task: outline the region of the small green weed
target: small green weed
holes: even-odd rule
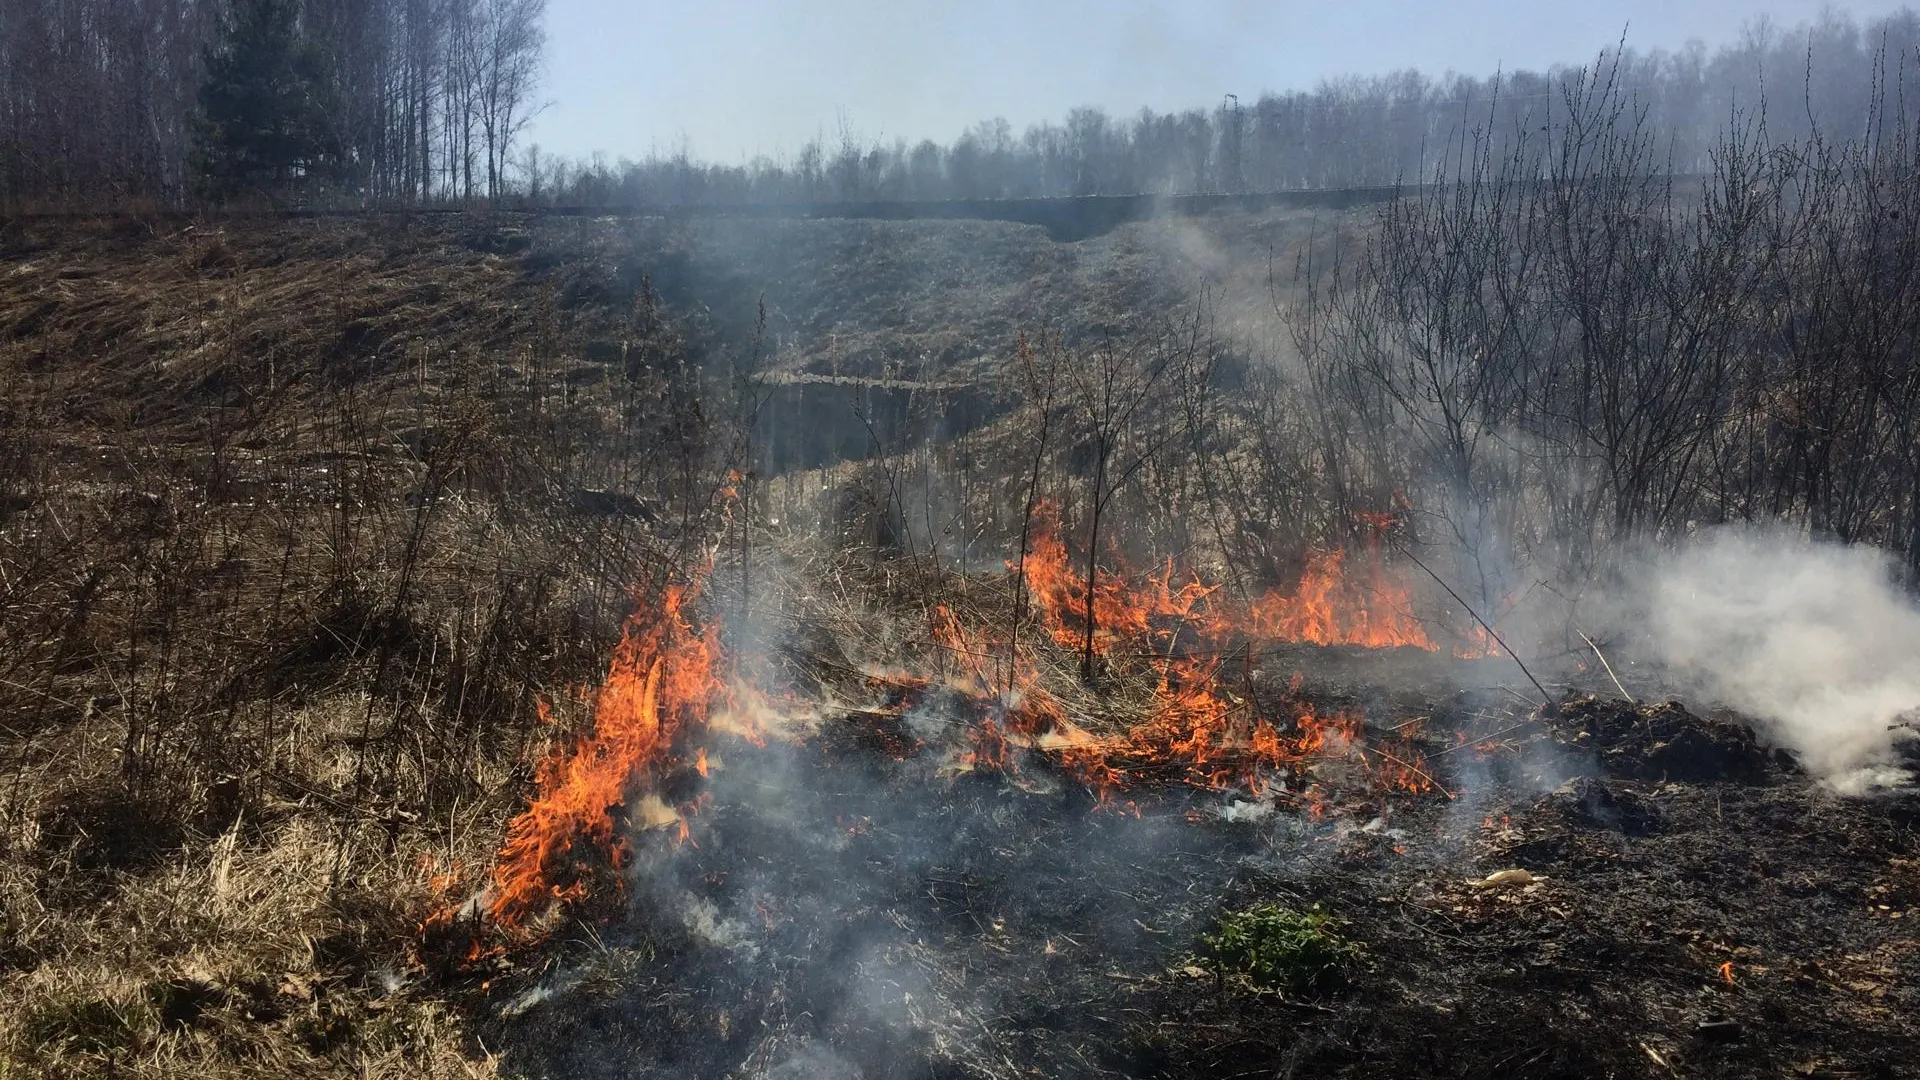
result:
[[[1256,986],[1272,989],[1311,990],[1338,984],[1347,968],[1362,952],[1359,945],[1339,934],[1339,921],[1316,906],[1304,912],[1269,903],[1221,915],[1217,932],[1201,935],[1199,964],[1219,977],[1240,976]]]

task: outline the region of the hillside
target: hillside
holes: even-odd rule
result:
[[[477,1053],[439,995],[412,991],[418,930],[442,875],[485,868],[548,740],[537,705],[595,677],[637,590],[679,570],[712,511],[730,365],[751,351],[758,298],[768,298],[768,366],[880,375],[890,357],[939,357],[964,378],[1041,311],[1118,322],[1121,303],[1160,289],[1153,254],[1057,246],[1033,227],[842,222],[716,226],[706,233],[649,222],[408,216],[253,223],[11,222],[0,236],[0,728],[10,765],[3,902],[7,1061],[34,1074],[92,1075],[104,1063],[167,1075],[177,1064],[240,1073],[313,1067],[405,1075],[451,1070]]]
[[[1392,488],[1347,490],[1315,458],[1326,419],[1279,374],[1291,361],[1272,302],[1306,243],[1359,220],[1276,213],[1131,223],[1074,244],[1007,223],[402,216],[291,221],[14,223],[0,229],[0,813],[0,1073],[60,1077],[1194,1077],[1232,1075],[1895,1077],[1909,1074],[1920,995],[1914,789],[1844,797],[1759,722],[1704,701],[1668,702],[1659,671],[1608,639],[1556,653],[1520,635],[1545,587],[1473,607],[1417,559],[1429,522]]]

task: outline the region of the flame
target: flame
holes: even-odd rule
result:
[[[470,964],[480,961],[489,953],[482,940],[477,920],[471,920],[472,909],[455,898],[465,876],[462,865],[456,859],[442,866],[436,860],[422,853],[418,862],[431,903],[430,911],[417,924],[411,954],[414,963],[425,966],[436,960],[457,957],[460,962]]]
[[[1371,543],[1358,573],[1350,567],[1347,552],[1337,549],[1310,553],[1301,579],[1291,591],[1271,590],[1238,612],[1219,602],[1218,589],[1188,574],[1183,580],[1171,559],[1136,583],[1099,568],[1093,574],[1094,653],[1105,654],[1122,640],[1150,637],[1158,623],[1190,625],[1209,638],[1238,634],[1275,642],[1439,650],[1412,611],[1411,590],[1388,567],[1376,541]],[[1084,570],[1075,570],[1060,534],[1058,511],[1044,503],[1038,509],[1031,547],[1021,568],[1054,640],[1064,648],[1083,649],[1087,643],[1088,580]]]
[[[1117,735],[1102,739],[1060,718],[1049,737],[1034,741],[1035,748],[1055,752],[1062,767],[1105,801],[1145,781],[1172,782],[1215,791],[1242,791],[1260,798],[1285,797],[1317,815],[1325,811],[1324,792],[1312,782],[1289,792],[1285,780],[1339,760],[1372,789],[1421,793],[1438,790],[1419,753],[1407,738],[1369,748],[1363,743],[1364,717],[1349,710],[1323,714],[1309,703],[1290,695],[1276,714],[1263,713],[1250,702],[1237,700],[1218,687],[1218,660],[1171,660],[1163,668],[1149,716]]]
[[[991,695],[995,686],[995,676],[992,669],[999,651],[990,636],[984,632],[966,626],[947,605],[934,605],[928,615],[929,640],[939,649],[944,679],[948,685],[963,692],[979,696]]]
[[[1093,652],[1104,655],[1120,640],[1149,635],[1157,619],[1205,619],[1203,604],[1217,589],[1192,579],[1176,584],[1177,570],[1169,559],[1157,575],[1148,575],[1139,587],[1096,565],[1092,584]],[[1030,549],[1023,564],[1027,586],[1044,615],[1052,638],[1064,648],[1083,649],[1087,642],[1088,581],[1084,571],[1073,568],[1060,532],[1057,509],[1044,502],[1037,507]]]
[[[1290,595],[1271,592],[1255,601],[1249,614],[1249,628],[1256,636],[1273,640],[1328,645],[1358,645],[1372,648],[1411,647],[1434,652],[1436,648],[1420,622],[1411,613],[1410,590],[1390,573],[1376,551],[1368,556],[1364,574],[1349,574],[1345,551],[1335,550],[1312,554],[1298,586]]]
[[[1454,649],[1454,657],[1461,659],[1479,659],[1500,658],[1506,655],[1486,628],[1477,623],[1468,630],[1465,641]]]
[[[1222,660],[1242,639],[1438,650],[1411,611],[1410,593],[1373,546],[1357,558],[1339,549],[1312,554],[1296,587],[1238,606],[1169,559],[1145,575],[1075,572],[1052,507],[1043,507],[1023,569],[1045,635],[1016,649],[1011,635],[938,604],[927,611],[929,661],[865,676],[882,714],[902,715],[937,687],[958,696],[971,723],[956,767],[1016,772],[1036,755],[1084,785],[1105,804],[1140,814],[1125,792],[1148,784],[1178,784],[1289,801],[1317,820],[1335,811],[1333,800],[1350,785],[1418,794],[1440,790],[1408,729],[1369,743],[1361,713],[1320,710],[1304,699],[1299,674],[1278,698],[1256,694],[1250,669],[1240,694]],[[510,826],[491,876],[491,917],[509,929],[588,894],[591,884],[628,859],[627,829],[674,829],[681,842],[692,841],[691,816],[710,796],[675,807],[663,793],[662,779],[719,769],[711,738],[725,735],[759,747],[770,737],[800,739],[824,706],[771,698],[752,686],[721,679],[719,626],[691,618],[705,572],[668,589],[627,619],[601,684],[586,693],[593,721],[586,737],[555,750],[537,769],[535,796]],[[1078,652],[1088,647],[1088,608],[1093,614],[1091,645],[1148,696],[1130,723],[1075,722],[1062,692],[1044,679],[1036,658],[1050,649]],[[904,736],[885,741],[887,752],[905,758],[920,746]],[[538,703],[542,722],[556,723],[545,700]]]
[[[964,766],[1018,769],[1017,749],[1049,754],[1104,801],[1144,781],[1179,782],[1207,789],[1279,794],[1285,777],[1311,761],[1341,758],[1376,787],[1418,793],[1439,790],[1406,730],[1388,745],[1362,748],[1363,717],[1356,713],[1322,715],[1301,698],[1301,678],[1296,674],[1278,713],[1268,714],[1223,688],[1223,657],[1238,638],[1374,647],[1438,648],[1411,612],[1410,591],[1389,570],[1374,544],[1356,574],[1343,551],[1312,555],[1299,585],[1289,593],[1275,592],[1240,610],[1223,602],[1218,587],[1181,573],[1170,559],[1136,580],[1097,566],[1091,576],[1075,568],[1061,537],[1058,511],[1046,503],[1038,507],[1027,558],[1018,566],[1053,645],[1103,655],[1152,656],[1156,677],[1150,709],[1141,721],[1115,734],[1097,736],[1071,721],[1058,698],[1044,691],[1030,656],[1010,656],[1005,642],[966,627],[944,606],[930,616],[930,637],[954,658],[946,682],[958,691],[996,697],[999,706],[978,726]],[[1289,794],[1311,810],[1321,808],[1318,787],[1310,783]],[[1004,685],[996,684],[987,658],[1003,659]],[[1091,639],[1086,625],[1090,596],[1094,622]]]
[[[1736,981],[1734,973],[1734,965],[1732,961],[1726,961],[1721,964],[1718,969],[1721,976],[1727,985],[1735,985]]]
[[[616,835],[613,811],[628,801],[630,789],[672,758],[675,736],[704,722],[720,691],[714,674],[718,648],[718,626],[698,630],[688,621],[687,608],[698,595],[698,581],[667,587],[658,607],[644,607],[628,619],[593,703],[593,729],[587,738],[550,756],[536,771],[536,794],[527,809],[511,822],[493,877],[492,916],[504,926],[518,926],[553,903],[577,899],[587,892],[586,876],[575,852],[582,842],[619,862],[624,855],[624,839]],[[650,793],[635,808],[635,824],[653,828],[681,822],[679,813]]]

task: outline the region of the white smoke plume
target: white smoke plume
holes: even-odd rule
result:
[[[1655,562],[1646,615],[1654,647],[1691,692],[1712,697],[1763,722],[1765,736],[1795,752],[1810,772],[1843,793],[1857,794],[1906,782],[1908,774],[1896,764],[1896,739],[1912,737],[1911,717],[1920,704],[1920,609],[1894,582],[1887,559],[1875,549],[1818,542],[1775,531],[1724,528],[1707,534]]]

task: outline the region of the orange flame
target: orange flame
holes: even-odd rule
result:
[[[1387,566],[1376,544],[1369,547],[1362,572],[1352,573],[1344,550],[1312,552],[1299,582],[1291,592],[1272,591],[1256,599],[1245,611],[1235,611],[1217,601],[1217,589],[1189,575],[1183,581],[1171,560],[1136,584],[1098,568],[1093,575],[1094,652],[1105,655],[1120,640],[1151,636],[1156,623],[1171,621],[1192,625],[1211,638],[1239,634],[1280,642],[1384,648],[1406,646],[1434,652],[1438,649],[1412,611],[1411,591]],[[1066,648],[1085,648],[1088,584],[1085,572],[1074,567],[1060,535],[1058,512],[1044,503],[1036,511],[1036,525],[1024,568],[1026,581],[1056,642]]]
[[[686,728],[703,722],[719,690],[714,670],[718,649],[718,627],[697,630],[686,618],[686,608],[699,592],[696,583],[668,587],[657,609],[644,609],[628,619],[593,704],[593,730],[586,739],[549,757],[537,770],[536,794],[528,808],[511,823],[493,875],[495,894],[490,913],[503,925],[517,926],[555,902],[577,899],[586,893],[585,868],[576,861],[575,845],[587,843],[620,861],[625,842],[615,835],[613,811],[627,801],[629,790],[670,758],[675,737]],[[650,820],[662,816],[661,804],[640,809]]]
[[[1735,985],[1734,965],[1732,961],[1726,961],[1721,964],[1718,969],[1721,976],[1727,985]]]
[[[1298,587],[1290,596],[1271,592],[1253,603],[1248,628],[1257,636],[1275,640],[1326,645],[1355,645],[1376,648],[1407,646],[1432,651],[1436,649],[1420,622],[1412,615],[1409,589],[1390,574],[1377,551],[1368,556],[1364,577],[1348,574],[1345,552],[1336,550],[1312,554]]]
[[[1497,642],[1484,627],[1477,623],[1468,630],[1465,641],[1454,649],[1455,657],[1461,659],[1484,659],[1505,657],[1504,653]]]
[[[1360,560],[1338,550],[1313,554],[1296,588],[1237,608],[1170,560],[1137,580],[1104,570],[1076,574],[1051,507],[1045,507],[1023,570],[1053,645],[1077,651],[1086,647],[1089,596],[1094,620],[1092,647],[1123,666],[1153,665],[1152,700],[1136,722],[1103,735],[1073,722],[1062,699],[1047,691],[1030,647],[1016,652],[1011,639],[967,623],[945,605],[928,611],[928,636],[938,668],[869,675],[890,709],[905,710],[937,683],[973,702],[966,767],[1016,772],[1024,755],[1041,754],[1107,801],[1139,812],[1137,804],[1114,797],[1138,785],[1158,782],[1289,799],[1316,818],[1330,813],[1329,791],[1354,780],[1373,790],[1419,793],[1438,790],[1408,731],[1368,746],[1359,713],[1318,711],[1303,699],[1297,674],[1278,705],[1256,701],[1250,670],[1244,697],[1227,690],[1222,658],[1235,637],[1321,644],[1438,649],[1411,612],[1410,593],[1372,546]],[[619,826],[676,827],[681,840],[690,840],[689,815],[700,803],[671,807],[661,796],[660,781],[677,768],[705,775],[718,766],[705,747],[687,747],[688,736],[730,735],[760,746],[767,734],[788,734],[771,702],[749,687],[729,687],[719,678],[720,630],[711,620],[699,627],[688,617],[701,583],[674,585],[628,619],[600,686],[591,693],[592,728],[588,737],[554,752],[537,769],[535,796],[509,827],[492,878],[491,916],[509,929],[586,893],[595,877],[630,854]],[[540,717],[554,722],[544,700]]]
[[[1033,689],[1032,666],[1016,663],[1015,684],[1033,707],[1028,717],[1008,716],[1011,731],[1043,736],[1033,745],[1057,751],[1062,764],[1104,798],[1140,780],[1161,777],[1212,789],[1240,788],[1264,794],[1278,772],[1323,755],[1345,756],[1383,788],[1416,792],[1436,790],[1407,732],[1390,748],[1360,751],[1361,717],[1344,713],[1323,717],[1299,699],[1298,675],[1289,689],[1288,714],[1277,719],[1260,715],[1250,702],[1233,699],[1221,686],[1221,660],[1232,637],[1307,643],[1438,650],[1411,611],[1410,591],[1388,569],[1374,545],[1356,575],[1342,551],[1316,553],[1292,593],[1271,592],[1243,610],[1222,603],[1217,588],[1178,571],[1171,560],[1136,581],[1099,568],[1092,573],[1093,652],[1106,655],[1124,643],[1156,658],[1159,674],[1151,715],[1120,735],[1098,739],[1071,725],[1057,703]],[[1056,644],[1074,650],[1086,649],[1089,583],[1085,570],[1075,571],[1060,535],[1058,512],[1043,503],[1022,570],[1044,624]],[[1311,787],[1299,796],[1312,803],[1318,797]],[[1180,656],[1182,643],[1196,655]]]
[[[1148,575],[1143,585],[1134,586],[1118,575],[1097,568],[1093,577],[1094,652],[1104,655],[1118,640],[1148,635],[1156,619],[1202,617],[1204,601],[1216,590],[1193,579],[1175,585],[1176,570],[1170,559],[1158,575]],[[1045,502],[1036,508],[1036,522],[1024,568],[1027,586],[1047,620],[1050,633],[1061,647],[1076,649],[1085,647],[1088,583],[1085,572],[1073,566],[1060,533],[1057,510]]]
[[[1284,778],[1314,763],[1340,759],[1371,788],[1419,793],[1437,790],[1418,751],[1406,739],[1370,750],[1363,745],[1363,717],[1346,711],[1323,715],[1305,701],[1291,698],[1283,703],[1285,714],[1279,719],[1260,714],[1251,702],[1236,701],[1218,687],[1218,660],[1172,660],[1165,665],[1149,717],[1116,736],[1100,739],[1059,720],[1079,737],[1038,746],[1056,749],[1062,765],[1104,800],[1141,781],[1158,780],[1218,791],[1241,790],[1260,798],[1284,794],[1316,814],[1324,810],[1323,793],[1314,784],[1286,793]]]

